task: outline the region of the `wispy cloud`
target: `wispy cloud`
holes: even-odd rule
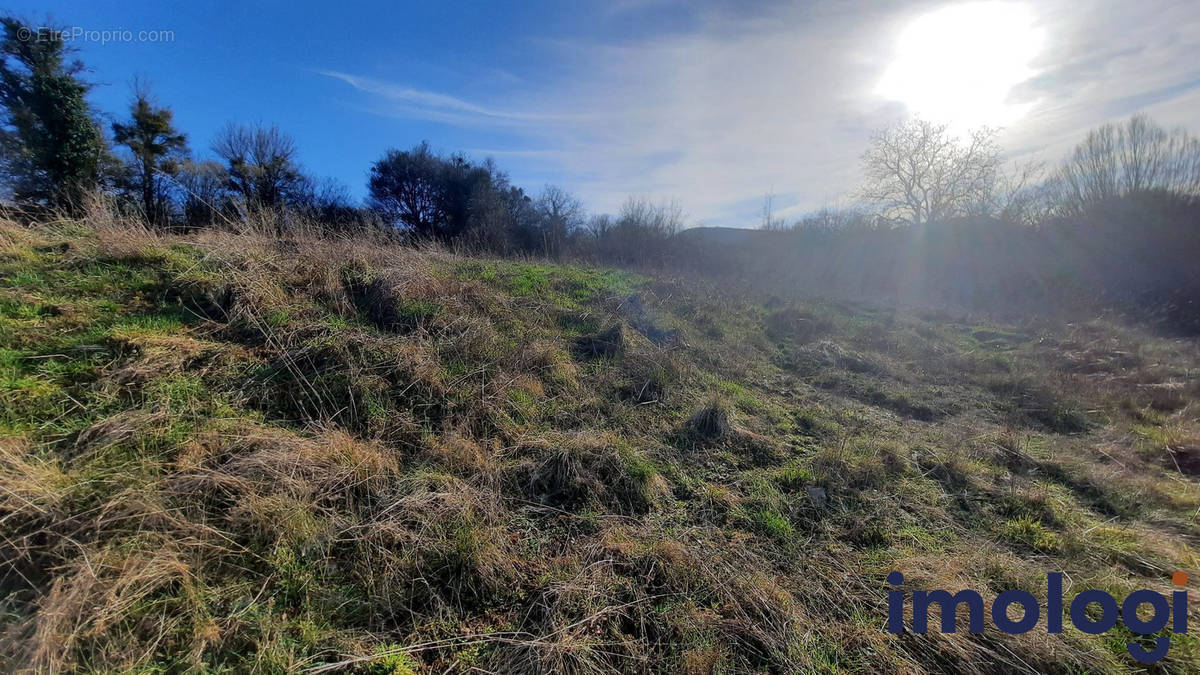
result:
[[[1061,1],[1037,6],[1051,37],[1039,61],[1039,74],[1019,90],[1023,95],[1039,100],[1028,116],[1007,130],[1009,145],[1018,151],[1054,156],[1076,141],[1090,127],[1146,109],[1164,124],[1196,123],[1195,99],[1200,83],[1200,62],[1194,56],[1200,49],[1200,14],[1191,0],[1130,3],[1117,0],[1094,0],[1075,2]]]
[[[502,110],[480,105],[452,96],[437,92],[417,89],[375,79],[331,70],[317,70],[319,74],[339,80],[364,93],[375,95],[396,105],[393,113],[427,118],[450,123],[478,123],[508,124],[552,121],[553,117],[534,113]]]
[[[859,2],[820,7],[788,4],[741,16],[722,9],[708,9],[692,29],[633,40],[541,41],[538,46],[559,65],[555,79],[513,78],[503,102],[493,104],[335,71],[322,71],[373,97],[376,113],[425,119],[466,127],[495,129],[494,154],[512,161],[515,175],[562,184],[580,194],[596,210],[613,210],[630,193],[680,201],[696,221],[734,225],[755,225],[765,193],[774,193],[776,212],[794,212],[839,199],[853,188],[870,130],[904,115],[904,107],[873,92],[890,61],[895,36],[910,18],[943,3],[926,3],[917,8],[879,10],[876,3]],[[1091,126],[1147,106],[1169,124],[1191,121],[1200,95],[1200,63],[1195,60],[1200,21],[1192,0],[1128,3],[1116,0],[1060,1],[1032,5],[1048,45],[1032,66],[1032,77],[1012,90],[1011,101],[1029,104],[1027,116],[1011,124],[1003,138],[1016,153],[1058,152]]]

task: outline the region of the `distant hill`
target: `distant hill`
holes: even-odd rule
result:
[[[745,228],[719,227],[696,227],[681,231],[677,236],[682,240],[700,242],[708,244],[729,245],[746,245],[761,238],[763,232],[760,230]]]

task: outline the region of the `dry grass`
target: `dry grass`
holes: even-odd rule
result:
[[[1196,567],[1198,345],[1111,323],[1005,326],[798,302],[760,306],[756,298],[605,270],[489,260],[299,230],[280,242],[269,218],[229,231],[167,235],[129,226],[99,205],[86,223],[0,227],[0,362],[5,409],[0,420],[0,578],[4,599],[0,668],[17,671],[264,671],[357,669],[366,672],[941,672],[1134,671],[1114,640],[1078,634],[890,635],[883,631],[888,570],[903,570],[911,588],[975,588],[988,598],[1009,587],[1043,592],[1046,571],[1067,571],[1076,587],[1168,589],[1167,574]],[[1163,670],[1194,670],[1200,648],[1178,637]]]

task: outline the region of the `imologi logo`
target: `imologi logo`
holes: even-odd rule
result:
[[[1104,591],[1092,589],[1081,592],[1070,600],[1069,615],[1072,625],[1085,634],[1102,634],[1112,629],[1120,618],[1129,630],[1138,635],[1153,635],[1170,625],[1172,634],[1187,633],[1187,590],[1172,591],[1170,602],[1158,591],[1144,589],[1130,592],[1120,604],[1112,595]],[[968,630],[971,634],[984,632],[985,604],[983,597],[974,590],[962,590],[953,594],[945,590],[920,591],[912,591],[912,632],[927,633],[930,605],[939,604],[942,633],[955,633],[958,628],[956,615],[960,605],[966,605],[968,612]],[[1022,634],[1033,630],[1041,620],[1042,608],[1034,595],[1024,590],[1006,590],[997,596],[991,606],[991,619],[998,630],[1011,634]],[[1046,629],[1049,634],[1061,633],[1063,629],[1063,572],[1048,573],[1047,588]],[[1170,648],[1170,637],[1158,637],[1149,651],[1137,642],[1126,643],[1131,657],[1142,663],[1153,663],[1164,657]],[[888,592],[888,633],[905,632],[904,617],[906,591],[898,589]],[[894,570],[887,577],[888,584],[898,587],[904,584],[904,575]],[[1171,578],[1179,588],[1187,584],[1188,574],[1179,570]],[[1020,617],[1014,620],[1009,613],[1012,606],[1019,607]],[[1148,618],[1141,618],[1138,611],[1144,606],[1149,608]],[[1087,611],[1092,604],[1098,606],[1099,613]]]

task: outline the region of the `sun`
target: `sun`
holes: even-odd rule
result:
[[[1037,26],[1036,17],[1028,5],[1009,2],[974,2],[947,6],[915,18],[900,33],[896,46],[896,55],[876,86],[875,93],[889,99],[902,102],[912,113],[962,129],[984,126],[1002,126],[1023,117],[1032,106],[1031,102],[1015,103],[1008,100],[1013,87],[1037,73],[1031,64],[1042,49],[1043,31]]]

